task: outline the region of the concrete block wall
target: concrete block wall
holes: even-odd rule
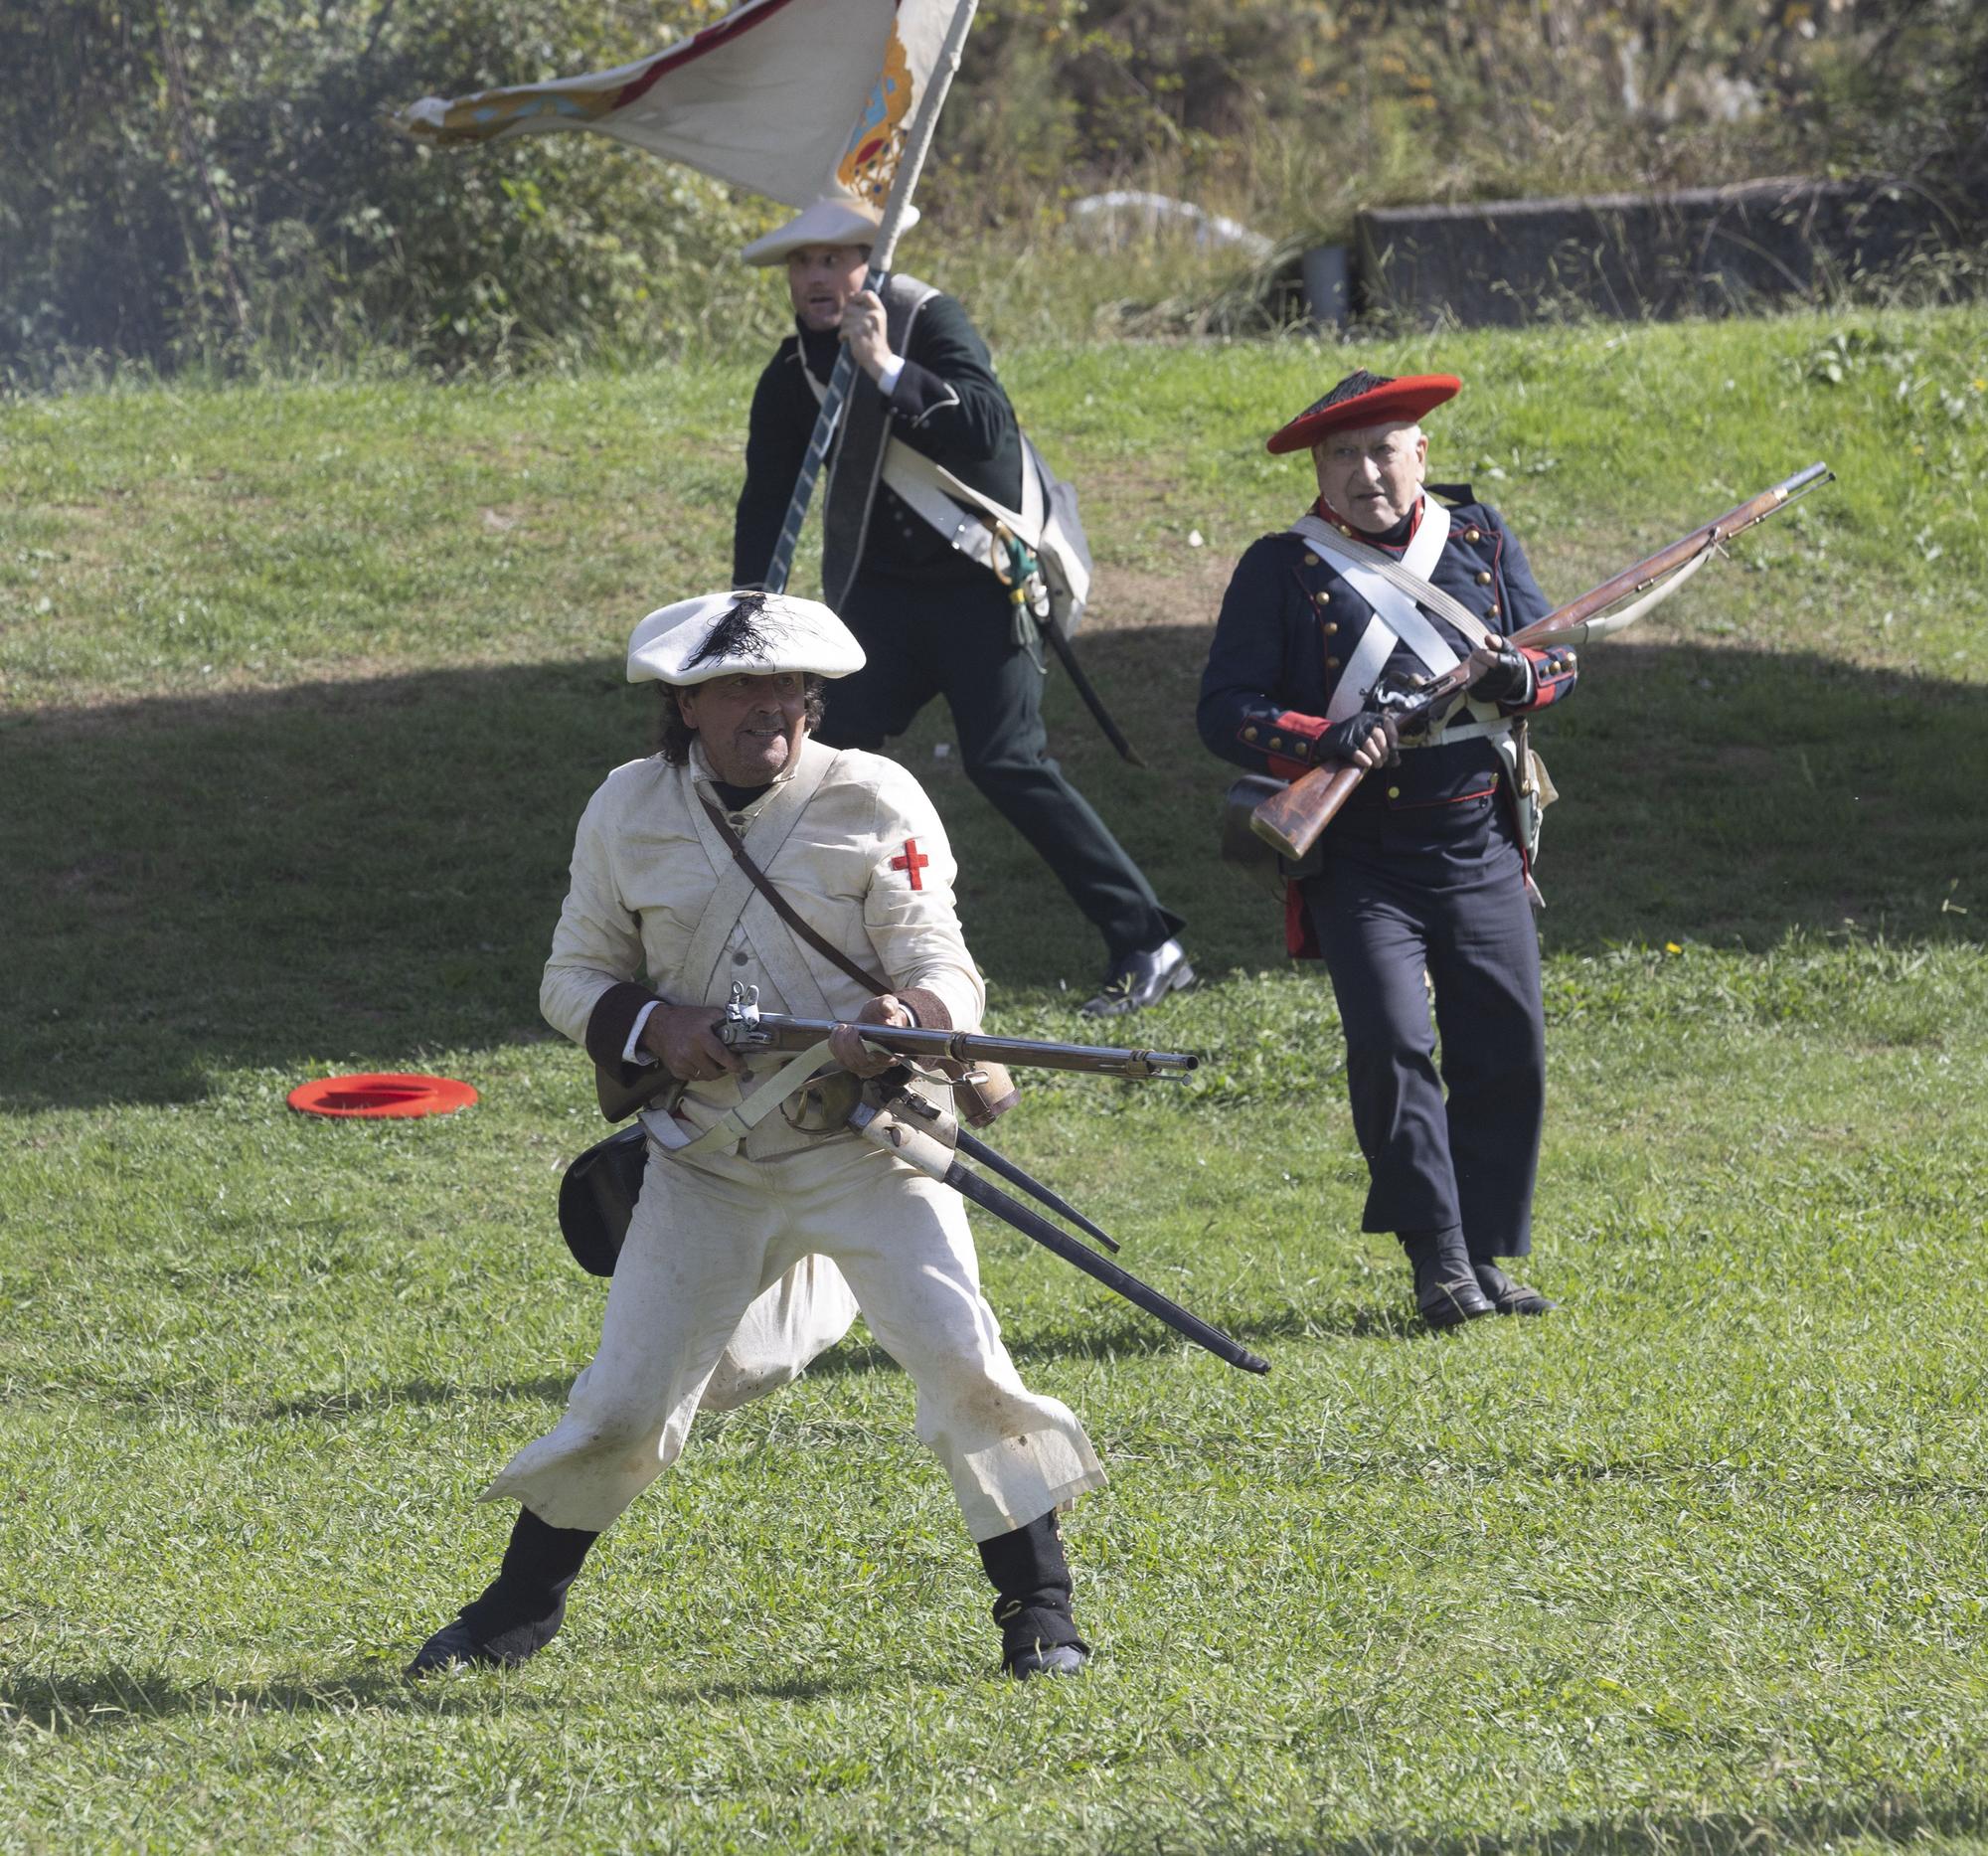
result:
[[[1958,228],[1925,196],[1882,182],[1781,180],[1670,193],[1373,210],[1357,215],[1352,255],[1354,309],[1425,322],[1452,321],[1467,326],[1520,324],[1572,310],[1632,319],[1728,313],[1810,297],[1834,281],[1892,267],[1914,249],[1954,243]]]

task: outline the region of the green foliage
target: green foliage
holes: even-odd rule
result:
[[[182,0],[178,5],[85,0],[64,9],[10,9],[0,30],[0,64],[10,71],[8,141],[21,155],[0,169],[0,218],[11,261],[0,275],[0,374],[45,379],[66,360],[133,358],[168,367],[281,358],[414,365],[507,364],[689,341],[751,316],[751,280],[719,262],[763,220],[701,177],[576,136],[495,149],[468,160],[439,156],[397,135],[385,115],[421,95],[538,80],[651,49],[671,28],[593,0],[460,0],[446,8],[295,7],[254,0]]]
[[[0,380],[36,386],[119,366],[489,370],[757,345],[781,321],[776,300],[733,256],[776,210],[589,135],[553,136],[440,156],[397,137],[384,115],[415,98],[573,74],[649,52],[712,13],[697,0],[460,0],[410,9],[388,0],[80,0],[0,11]],[[1988,120],[1988,13],[1955,5],[1794,4],[1762,11],[1740,0],[1663,0],[1631,10],[1433,0],[985,0],[923,195],[928,220],[908,257],[924,270],[984,280],[1032,335],[1258,330],[1287,312],[1270,272],[1167,240],[1101,260],[1055,242],[1072,198],[1128,180],[1237,213],[1291,249],[1345,231],[1356,206],[1873,169],[1964,199]],[[1973,287],[1975,275],[1945,258],[1909,281],[1920,300]]]

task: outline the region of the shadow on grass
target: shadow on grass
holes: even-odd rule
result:
[[[548,1038],[535,1010],[539,970],[563,894],[573,826],[588,792],[611,763],[643,751],[654,699],[607,665],[551,663],[18,716],[0,725],[0,1071],[12,1101],[27,1107],[201,1099],[215,1072],[261,1067],[296,1079],[327,1067],[412,1067],[434,1050]],[[1538,731],[1565,798],[1548,821],[1543,929],[1550,950],[1692,938],[1769,943],[1790,928],[1980,937],[1988,911],[1965,887],[1988,861],[1988,809],[1978,804],[1988,689],[1864,671],[1814,656],[1624,644],[1595,651],[1584,688]],[[1188,927],[1204,973],[1281,963],[1278,911],[1215,857],[1217,804],[1231,774],[1194,740],[1191,715],[1206,629],[1156,625],[1087,640],[1094,670],[1153,765],[1142,773],[1116,760],[1056,677],[1049,700],[1053,747]],[[902,747],[945,813],[961,864],[961,907],[980,961],[1003,994],[1073,1002],[1101,962],[1094,936],[1056,892],[1037,858],[933,748],[949,730],[933,708]]]
[[[471,1715],[489,1711],[489,1681],[505,1678],[477,1671],[472,1677],[415,1683],[394,1667],[315,1679],[295,1676],[244,1684],[185,1682],[154,1672],[117,1669],[65,1677],[0,1676],[0,1717],[22,1716],[51,1734],[73,1736],[120,1729],[144,1722],[189,1717],[265,1714],[351,1714],[361,1709],[423,1716]],[[506,1692],[504,1707],[532,1711],[564,1710],[560,1696]]]
[[[288,1677],[244,1684],[184,1682],[156,1672],[114,1669],[67,1677],[0,1676],[0,1722],[24,1718],[52,1736],[79,1737],[169,1719],[218,1716],[351,1714],[363,1711],[434,1718],[488,1715],[499,1704],[505,1713],[567,1713],[573,1702],[560,1688],[522,1690],[514,1672],[478,1669],[415,1681],[401,1672],[398,1659],[392,1668],[369,1668],[348,1676]],[[702,1684],[687,1682],[644,1691],[672,1706],[695,1707],[731,1701],[807,1702],[866,1692],[874,1683],[844,1666],[832,1674],[813,1676],[792,1671],[770,1672],[763,1681],[731,1679]]]
[[[1249,1850],[1256,1856],[1492,1856],[1495,1851],[1534,1856],[1728,1856],[1742,1850],[1825,1850],[1847,1841],[1901,1846],[1978,1833],[1988,1822],[1988,1798],[1973,1794],[1923,1800],[1882,1791],[1871,1798],[1775,1811],[1701,1813],[1651,1811],[1603,1821],[1542,1823],[1515,1834],[1509,1830],[1426,1835],[1383,1829],[1342,1837],[1246,1834],[1229,1842],[1217,1831],[1195,1847],[1215,1852]]]
[[[267,1404],[252,1415],[256,1423],[286,1423],[298,1420],[333,1420],[402,1406],[422,1407],[482,1403],[549,1403],[563,1408],[572,1384],[572,1376],[544,1376],[496,1384],[474,1385],[428,1380],[299,1396]],[[1281,1342],[1324,1338],[1427,1340],[1435,1336],[1410,1310],[1347,1301],[1222,1324],[1236,1339],[1261,1349]],[[1022,1365],[1063,1360],[1111,1360],[1172,1354],[1186,1343],[1158,1321],[1133,1316],[1073,1328],[1034,1330],[1019,1322],[1004,1331],[1013,1357]],[[858,1334],[823,1353],[806,1370],[809,1379],[826,1380],[902,1370],[881,1345]]]
[[[573,1376],[546,1376],[535,1379],[480,1386],[422,1379],[398,1386],[363,1388],[319,1395],[307,1395],[270,1404],[253,1414],[255,1422],[278,1423],[301,1419],[334,1419],[401,1406],[421,1407],[484,1403],[550,1402],[564,1406]]]

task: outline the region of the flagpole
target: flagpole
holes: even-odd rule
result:
[[[963,45],[979,0],[959,0],[909,130],[905,151],[891,188],[871,254],[864,289],[878,293],[887,281],[898,239],[936,126],[938,114],[959,66]],[[856,367],[846,342],[841,345],[795,484],[773,556],[761,584],[768,592],[783,592],[818,477],[832,445],[846,400],[853,386]]]

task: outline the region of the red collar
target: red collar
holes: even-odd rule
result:
[[[1386,542],[1366,533],[1340,515],[1321,495],[1315,500],[1314,511],[1320,518],[1341,532],[1370,546],[1400,554],[1411,543],[1419,527],[1425,505],[1425,496],[1419,494],[1410,514],[1408,534],[1401,542]]]

